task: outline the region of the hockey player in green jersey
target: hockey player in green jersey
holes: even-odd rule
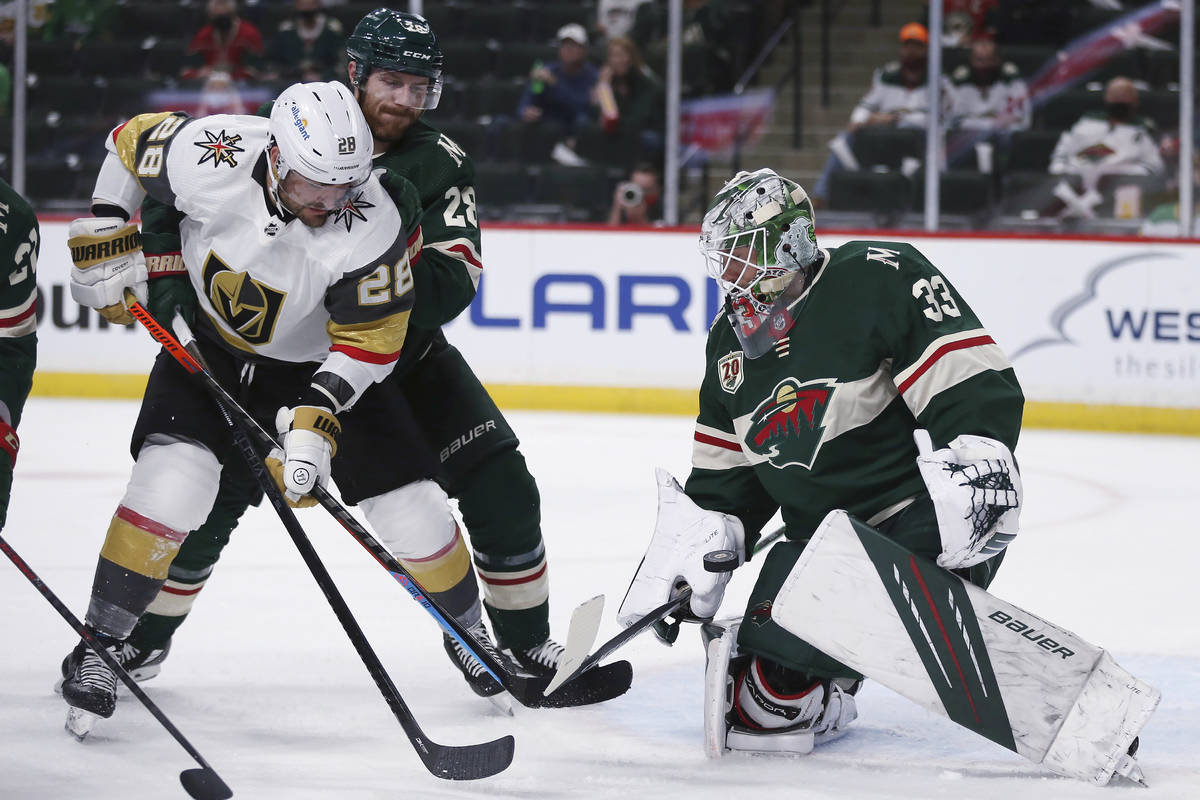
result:
[[[40,243],[38,221],[29,203],[6,182],[0,178],[0,260],[4,271],[0,279],[0,529],[4,528],[15,464],[20,444],[16,431],[26,398],[31,388],[36,359],[37,334],[36,303],[37,299],[36,270]]]
[[[484,603],[499,642],[525,669],[536,674],[553,674],[563,648],[549,637],[547,561],[540,526],[540,498],[511,427],[456,348],[448,344],[439,327],[462,313],[474,297],[482,267],[472,159],[452,140],[423,118],[423,111],[436,108],[440,97],[443,57],[437,37],[422,17],[382,8],[365,15],[347,41],[349,78],[374,137],[375,166],[388,168],[413,182],[421,196],[423,253],[413,268],[416,294],[405,346],[389,381],[399,385],[441,461],[437,479],[457,501],[469,536]],[[127,667],[141,680],[158,673],[174,632],[185,619],[245,508],[258,498],[253,482],[223,478],[213,514],[186,541],[173,563],[166,584],[130,636]],[[151,265],[178,260],[178,234],[171,208],[148,201],[143,209],[145,249]],[[447,635],[444,646],[472,688],[481,695],[495,696],[502,687]],[[187,286],[179,296],[165,281],[151,280],[150,310],[168,313],[174,303],[189,300]],[[491,642],[475,603],[473,632],[482,643]],[[420,582],[427,571],[422,561],[403,561]],[[354,225],[357,212],[352,207],[342,215],[346,226]]]
[[[731,749],[804,751],[840,731],[857,716],[854,696],[863,676],[780,627],[772,617],[772,603],[823,518],[839,508],[917,554],[925,556],[986,588],[1016,530],[1022,486],[1010,451],[1016,445],[1023,409],[1023,395],[1007,359],[955,288],[916,248],[902,242],[856,241],[831,250],[818,247],[810,201],[800,185],[764,169],[736,175],[717,195],[702,222],[701,247],[709,272],[725,292],[724,312],[710,327],[694,437],[692,471],[683,489],[667,472],[659,471],[659,516],[653,538],[618,614],[626,626],[668,600],[679,579],[691,586],[690,614],[701,620],[715,616],[730,574],[705,571],[704,553],[729,548],[743,564],[767,520],[781,510],[787,537],[768,551],[744,617],[720,626],[704,626],[713,639],[708,675],[717,708],[706,714],[706,740],[710,756]],[[995,491],[966,496],[939,464],[972,464]]]

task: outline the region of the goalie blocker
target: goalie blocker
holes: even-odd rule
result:
[[[1159,702],[1161,692],[1120,667],[1104,649],[1006,602],[915,555],[840,510],[827,515],[787,577],[769,612],[780,627],[909,699],[1057,773],[1104,786],[1116,772],[1141,783],[1141,771],[1128,751]]]

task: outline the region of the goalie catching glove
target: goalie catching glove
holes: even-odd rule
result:
[[[310,406],[298,406],[294,409],[282,408],[277,412],[276,423],[281,439],[281,446],[272,450],[266,460],[268,470],[290,505],[300,509],[318,504],[309,494],[317,484],[326,485],[331,471],[331,460],[336,450],[341,428],[336,416],[326,408]]]
[[[949,570],[971,567],[1001,552],[1017,535],[1022,492],[1021,480],[1013,457],[1007,446],[993,439],[971,435],[959,435],[945,448],[934,451],[928,430],[918,429],[913,432],[919,451],[917,463],[934,505],[942,542],[942,553],[936,560],[938,565]]]
[[[663,469],[656,469],[658,488],[658,509],[655,531],[618,612],[618,622],[626,628],[657,607],[671,599],[680,585],[685,584],[691,588],[690,615],[702,619],[711,619],[719,607],[732,571],[711,572],[704,569],[704,555],[715,550],[730,550],[737,554],[737,566],[745,562],[745,545],[743,528],[739,519],[730,515],[702,509],[687,496],[676,479]]]
[[[134,320],[125,303],[124,292],[129,288],[143,305],[147,302],[147,268],[142,251],[141,236],[136,226],[118,217],[77,218],[70,225],[68,231],[68,244],[74,266],[71,271],[70,286],[72,298],[79,303],[96,310],[108,321],[116,324],[131,325]]]

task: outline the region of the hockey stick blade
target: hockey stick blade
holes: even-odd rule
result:
[[[183,771],[180,775],[181,783],[190,796],[199,800],[221,800],[232,797],[232,792],[199,752],[156,704],[147,695],[123,667],[41,579],[4,538],[0,536],[0,549],[60,615],[117,676],[152,715],[201,767]]]
[[[477,745],[461,746],[436,745],[432,743],[428,751],[420,754],[427,768],[434,776],[449,780],[474,780],[489,777],[505,770],[512,762],[515,750],[515,740],[513,736],[507,735],[495,740]]]
[[[555,674],[545,691],[545,695],[550,695],[571,676],[586,657],[594,643],[599,630],[604,603],[604,595],[598,595],[579,605],[572,614],[565,649]]]
[[[190,797],[200,800],[226,800],[234,795],[232,791],[211,768],[192,768],[180,772],[180,780],[183,787]]]
[[[595,667],[599,662],[660,620],[668,616],[686,605],[691,596],[691,588],[686,587],[670,600],[649,612],[599,647],[596,651],[581,662],[574,672],[562,681],[564,685],[579,680]]]

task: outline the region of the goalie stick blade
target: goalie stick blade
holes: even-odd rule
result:
[[[573,612],[569,627],[565,649],[556,672],[545,691],[546,696],[551,694],[571,677],[587,656],[598,633],[604,604],[604,595],[598,595],[578,606]]]
[[[233,792],[211,768],[192,768],[180,772],[180,780],[183,787],[190,797],[200,800],[226,800],[233,797]]]
[[[492,741],[470,746],[451,746],[429,743],[429,750],[421,753],[422,759],[430,773],[439,778],[450,780],[472,780],[486,778],[504,771],[512,762],[515,749],[515,740],[513,736],[507,735]]]
[[[599,647],[594,653],[586,658],[561,684],[570,684],[577,680],[595,667],[603,659],[645,630],[651,627],[657,622],[682,608],[691,598],[691,588],[686,588],[673,598],[640,618]]]

